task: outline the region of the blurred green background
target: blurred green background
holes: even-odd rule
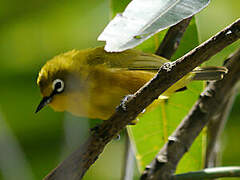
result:
[[[41,67],[47,60],[60,53],[73,49],[79,49],[98,46],[104,44],[96,40],[98,36],[109,21],[110,11],[110,4],[109,0],[71,0],[67,1],[61,0],[44,0],[40,1],[30,0],[21,1],[15,0],[0,0],[0,52],[1,56],[0,65],[0,171],[0,179],[7,180],[37,180],[41,179],[80,144],[84,141],[89,132],[88,129],[92,126],[86,119],[74,117],[67,113],[58,113],[49,108],[45,108],[38,114],[34,114],[35,109],[41,99],[39,91],[36,84],[36,78]],[[224,27],[240,17],[240,0],[213,0],[209,6],[197,15],[197,19],[200,39],[203,41],[213,35]],[[107,147],[104,153],[97,162],[86,175],[84,179],[120,179],[122,169],[124,150],[124,137],[120,141],[112,141]],[[240,165],[240,144],[238,139],[240,126],[239,116],[240,114],[240,97],[238,96],[222,137],[222,141],[223,165]],[[216,64],[222,64],[219,60],[231,53],[233,48],[239,47],[239,42],[222,51],[218,56],[214,57],[212,62]]]

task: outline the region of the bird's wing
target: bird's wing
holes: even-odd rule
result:
[[[103,47],[99,47],[94,49],[90,49],[87,54],[88,54],[86,59],[88,64],[91,65],[96,65],[103,64],[111,68],[122,68],[134,70],[158,70],[164,63],[169,62],[167,59],[151,54],[131,49],[132,50],[127,50],[122,52],[112,53],[106,52]]]

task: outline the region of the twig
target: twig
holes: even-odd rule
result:
[[[192,172],[181,174],[174,175],[173,180],[194,180],[211,179],[225,177],[240,177],[240,167],[218,167],[214,168],[209,168],[199,171]]]
[[[240,78],[240,48],[229,61],[226,65],[229,70],[228,74],[226,74],[223,80],[212,83],[209,84],[204,92],[188,114],[177,128],[170,137],[168,141],[161,150],[149,166],[145,170],[141,178],[143,180],[148,179],[162,179],[166,180],[171,179],[174,172],[179,161],[182,157],[188,150],[195,139],[199,134],[210,118],[218,115],[219,111],[225,104],[231,95],[232,90]]]
[[[96,161],[106,145],[110,141],[128,124],[132,121],[150,104],[169,87],[189,72],[224,48],[240,38],[240,19],[210,39],[181,58],[172,63],[167,63],[162,66],[156,76],[152,80],[122,103],[108,121],[104,121],[92,135],[88,138],[86,142],[82,145],[47,176],[44,180],[54,180],[65,179],[77,180],[81,179],[90,166]]]
[[[166,34],[164,38],[159,47],[155,53],[156,54],[160,56],[164,57],[168,59],[171,59],[172,56],[175,52],[179,46],[180,42],[181,39],[190,22],[192,18],[192,17],[185,19],[170,28],[169,29]]]

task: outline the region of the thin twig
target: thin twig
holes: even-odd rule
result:
[[[159,47],[155,53],[156,54],[160,56],[164,57],[168,59],[172,59],[171,58],[179,46],[180,42],[181,39],[190,22],[192,18],[193,17],[189,17],[189,18],[183,20],[177,24],[171,27],[167,32],[164,38]]]
[[[134,94],[128,98],[117,108],[115,112],[108,121],[104,121],[90,137],[74,152],[55,169],[44,179],[47,180],[67,180],[65,179],[77,180],[81,179],[90,166],[96,161],[106,145],[124,128],[132,121],[149,105],[173,84],[196,67],[220,51],[240,38],[240,19],[216,35],[181,58],[172,63],[167,63],[162,66],[159,71],[153,79]]]
[[[143,180],[162,179],[166,180],[171,179],[179,161],[182,157],[188,150],[195,139],[199,134],[210,118],[218,115],[219,111],[225,104],[232,95],[232,91],[236,84],[240,78],[240,48],[229,61],[226,65],[229,71],[224,77],[223,80],[215,82],[210,83],[200,97],[188,114],[183,120],[177,128],[170,137],[168,141],[161,150],[149,166],[145,170],[141,178]]]
[[[194,180],[211,179],[225,177],[240,177],[240,167],[217,167],[215,168],[210,168],[204,169],[200,171],[191,172],[187,173],[174,175],[173,180]]]

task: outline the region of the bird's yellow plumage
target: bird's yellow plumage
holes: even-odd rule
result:
[[[73,50],[55,57],[44,65],[39,73],[37,83],[40,88],[43,99],[38,107],[37,112],[48,103],[55,111],[68,111],[75,115],[90,118],[108,119],[114,111],[116,107],[125,96],[134,93],[155,75],[156,71],[163,64],[169,61],[161,57],[151,54],[145,53],[135,50],[129,50],[118,53],[109,53],[104,51],[103,47],[98,47],[98,48],[82,50]],[[192,80],[196,78],[200,74],[203,78],[217,79],[225,73],[227,69],[220,67],[210,67],[212,68],[198,69],[190,73],[167,90],[162,96],[168,96],[187,85]]]

